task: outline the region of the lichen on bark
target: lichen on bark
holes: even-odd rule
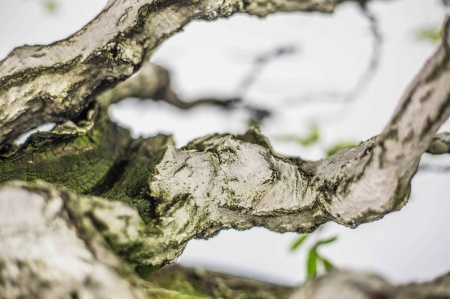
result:
[[[425,65],[401,98],[397,109],[381,134],[356,146],[346,148],[323,160],[309,161],[277,154],[266,137],[253,127],[243,135],[215,134],[197,139],[180,149],[176,148],[171,137],[163,135],[134,139],[129,132],[109,120],[106,111],[109,104],[131,95],[172,96],[166,71],[154,66],[149,68],[153,84],[145,90],[135,90],[142,86],[139,76],[106,92],[102,92],[135,73],[158,45],[193,19],[213,20],[240,12],[261,16],[278,11],[330,11],[341,1],[239,0],[201,0],[193,2],[137,0],[133,3],[111,0],[97,18],[68,39],[46,46],[27,46],[16,49],[0,64],[0,181],[6,183],[0,186],[0,236],[4,242],[0,243],[0,293],[9,298],[36,295],[43,298],[57,297],[142,298],[155,295],[181,297],[181,293],[152,288],[136,275],[147,276],[163,266],[174,262],[192,238],[208,238],[223,229],[246,229],[256,226],[263,226],[278,232],[310,232],[329,220],[352,227],[381,218],[387,213],[400,209],[408,200],[411,180],[424,153],[442,154],[450,152],[448,133],[434,135],[450,114],[450,59],[448,39],[445,35],[443,43]],[[12,143],[16,137],[43,122],[57,122],[53,131],[33,134],[24,145],[17,146]],[[327,276],[327,281],[347,280],[368,283],[364,278],[340,273]],[[401,294],[380,279],[373,279],[378,286],[385,286],[389,296]],[[305,290],[323,288],[321,279],[306,285]],[[32,243],[36,248],[30,254],[25,248]],[[439,287],[448,277],[430,284]],[[450,19],[443,30],[450,31]],[[16,179],[30,182],[8,182]]]
[[[214,0],[188,1],[160,1],[139,0],[132,3],[114,0],[108,2],[103,11],[92,21],[70,37],[47,46],[25,46],[14,49],[0,64],[0,138],[0,148],[11,145],[19,135],[44,123],[60,123],[77,117],[99,94],[136,73],[162,42],[179,31],[194,19],[212,20],[228,17],[239,12],[261,16],[280,11],[308,11],[331,12],[342,0],[325,1],[321,0],[296,1],[282,0],[234,0],[218,1]]]

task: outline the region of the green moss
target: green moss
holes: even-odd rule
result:
[[[146,278],[153,274],[155,272],[159,269],[160,269],[160,266],[158,264],[157,266],[153,265],[138,264],[135,268],[136,271],[141,277]]]
[[[186,295],[179,292],[157,288],[153,288],[147,291],[149,298],[156,299],[189,299],[206,298],[203,296],[196,296]]]
[[[245,299],[259,299],[263,298],[268,299],[281,299],[290,297],[292,289],[288,287],[279,286],[250,279],[235,277],[229,275],[201,270],[188,269],[177,266],[170,266],[162,269],[148,278],[147,282],[157,290],[163,289],[178,293],[178,296],[192,296],[195,298],[217,298],[232,299],[236,298]],[[172,297],[175,298],[186,298],[184,297]]]
[[[125,152],[131,139],[129,132],[107,120],[99,122],[87,135],[62,135],[49,132],[37,133],[31,136],[25,144],[17,148],[12,152],[4,154],[0,159],[0,183],[12,180],[32,181],[40,179],[59,186],[63,186],[79,193],[89,193],[97,185],[101,184],[112,166]]]
[[[148,183],[151,176],[153,175],[155,166],[160,162],[164,155],[168,145],[173,144],[173,140],[170,136],[162,135],[158,135],[147,139],[141,139],[134,141],[133,145],[127,156],[123,158],[124,167],[117,169],[122,173],[115,175],[115,180],[109,189],[105,189],[98,193],[100,196],[124,202],[136,207],[144,222],[149,223],[155,216],[155,199],[150,196],[150,191]]]
[[[75,135],[59,134],[52,132],[39,132],[32,135],[24,145],[15,148],[0,157],[0,183],[12,180],[33,181],[39,179],[60,186],[68,188],[78,193],[101,196],[110,199],[124,202],[137,208],[144,221],[149,222],[154,216],[154,200],[149,195],[149,189],[148,182],[156,164],[161,160],[169,144],[174,144],[170,136],[160,135],[146,139],[133,140],[128,131],[119,127],[108,119],[106,115],[99,113],[94,127],[86,134]]]

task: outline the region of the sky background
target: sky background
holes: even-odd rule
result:
[[[203,96],[231,97],[240,95],[241,82],[252,70],[255,58],[278,47],[290,47],[297,51],[273,60],[260,70],[257,79],[243,95],[245,103],[271,110],[274,114],[261,125],[262,132],[270,138],[276,151],[288,155],[295,155],[307,159],[321,159],[326,149],[339,142],[365,140],[379,133],[391,115],[404,89],[438,45],[425,41],[418,41],[415,36],[419,30],[426,28],[438,29],[444,18],[444,11],[438,0],[400,0],[395,1],[373,1],[369,7],[378,20],[383,39],[379,68],[369,86],[351,103],[341,104],[343,97],[354,85],[366,67],[371,56],[373,38],[370,33],[369,22],[354,3],[340,5],[333,15],[310,13],[278,14],[263,19],[241,15],[213,22],[194,22],[162,45],[151,60],[171,70],[173,87],[181,97],[188,101]],[[421,172],[413,180],[412,199],[401,211],[385,216],[382,220],[351,229],[331,223],[326,225],[295,254],[288,250],[297,235],[292,233],[278,234],[259,227],[243,232],[231,230],[223,231],[209,240],[192,240],[179,260],[184,265],[205,267],[287,284],[296,284],[305,278],[306,250],[315,239],[338,235],[338,241],[321,249],[321,253],[341,268],[375,272],[396,283],[427,280],[447,272],[450,268],[450,238],[447,231],[450,224],[449,174]],[[26,44],[46,44],[63,38],[75,32],[99,13],[106,0],[58,0],[54,13],[49,13],[43,0],[1,0],[0,5],[0,59],[4,58],[14,47]],[[178,110],[164,103],[129,99],[112,107],[110,113],[113,119],[131,130],[135,136],[151,136],[160,132],[172,134],[180,147],[196,137],[217,132],[243,133],[247,127],[248,113],[242,109],[225,112],[213,107],[201,107],[188,112]],[[306,136],[312,123],[318,125],[320,138],[319,143],[303,149],[298,143],[283,141],[283,136]],[[333,99],[335,103],[309,104],[302,103],[306,98],[326,93],[338,94]],[[436,165],[450,165],[449,157],[425,157],[424,162]],[[450,131],[448,121],[440,131]]]

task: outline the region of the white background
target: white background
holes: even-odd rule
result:
[[[245,102],[272,110],[274,116],[262,124],[262,131],[273,141],[276,151],[309,159],[321,159],[326,148],[340,141],[357,141],[369,138],[379,133],[389,118],[403,90],[424,62],[436,48],[436,44],[416,41],[415,32],[421,28],[438,28],[443,21],[444,12],[438,0],[373,1],[370,8],[378,18],[383,36],[382,57],[375,79],[358,99],[350,104],[328,104],[302,105],[298,100],[307,93],[334,92],[344,93],[352,88],[370,58],[372,40],[367,21],[354,3],[340,5],[332,16],[313,13],[279,14],[263,19],[241,15],[211,23],[195,22],[163,45],[152,60],[172,70],[174,87],[180,96],[187,100],[213,95],[224,97],[237,95],[240,82],[252,68],[252,62],[257,56],[283,45],[293,46],[299,51],[273,61],[266,66],[244,97]],[[333,224],[324,225],[319,238],[338,235],[338,241],[322,249],[321,253],[340,267],[377,272],[393,282],[422,281],[441,275],[450,269],[450,239],[447,229],[450,225],[449,174],[420,173],[413,179],[412,199],[401,211],[388,215],[381,220],[355,229],[350,229]],[[297,234],[275,234],[259,227],[243,232],[228,230],[209,240],[195,240],[190,242],[180,260],[184,265],[201,266],[288,284],[298,283],[305,278],[305,253],[311,242],[295,254],[288,251]],[[26,44],[45,44],[65,37],[79,29],[99,12],[104,4],[105,0],[59,0],[55,15],[51,15],[44,9],[43,0],[0,0],[0,59],[4,58],[14,47]],[[179,146],[192,139],[209,133],[220,132],[242,133],[246,129],[248,116],[245,111],[224,112],[212,107],[202,107],[188,112],[180,111],[163,103],[135,101],[131,99],[120,103],[111,109],[112,117],[131,130],[135,136],[149,136],[161,132],[173,134]],[[280,135],[306,135],[311,122],[319,123],[320,143],[305,150],[296,144],[278,141]],[[441,165],[450,164],[448,157],[425,157],[428,162]],[[450,131],[448,122],[443,129]]]

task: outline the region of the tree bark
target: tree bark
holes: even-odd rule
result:
[[[190,22],[197,19],[210,20],[229,17],[236,13],[245,13],[262,17],[274,12],[313,11],[330,13],[342,0],[312,0],[304,1],[282,0],[233,0],[157,1],[141,0],[131,1],[110,0],[102,11],[95,19],[69,38],[46,46],[25,46],[14,49],[0,64],[0,144],[4,147],[14,141],[20,134],[45,123],[61,123],[78,117],[95,99],[96,95],[131,76],[148,60],[155,49],[165,40],[179,31]]]
[[[136,260],[153,259],[154,248],[161,245],[161,237],[142,221],[135,209],[118,201],[109,201],[100,197],[84,196],[39,181],[34,183],[10,182],[0,187],[0,280],[0,293],[3,298],[192,298],[318,298],[322,299],[333,298],[338,294],[344,298],[450,298],[450,275],[448,274],[427,283],[392,286],[377,275],[336,271],[308,282],[296,291],[292,288],[216,273],[178,268],[164,268],[143,281],[130,266]],[[125,256],[126,263],[119,255]]]
[[[209,238],[224,228],[246,229],[261,225],[277,232],[310,232],[329,220],[352,227],[378,219],[402,207],[408,201],[411,182],[423,153],[442,154],[449,153],[449,133],[435,134],[450,114],[450,56],[448,35],[444,34],[443,42],[404,93],[394,114],[380,134],[354,147],[348,147],[323,160],[308,161],[275,153],[267,139],[254,127],[243,135],[217,134],[197,139],[178,150],[169,136],[133,139],[128,132],[110,121],[107,115],[107,106],[128,96],[173,98],[167,71],[149,64],[137,75],[106,92],[102,92],[135,73],[158,45],[193,19],[211,20],[241,12],[261,16],[278,11],[314,11],[331,12],[340,1],[242,0],[201,0],[190,2],[168,1],[128,1],[110,0],[100,15],[77,33],[65,40],[46,46],[27,46],[16,49],[0,64],[0,182],[6,182],[0,188],[0,292],[7,298],[29,297],[50,298],[142,298],[159,295],[183,296],[150,286],[140,278],[150,275],[163,266],[174,262],[192,238]],[[327,298],[338,289],[368,299],[379,293],[388,298],[401,298],[419,286],[392,287],[380,278],[337,272],[306,284],[304,289],[294,295],[301,298]],[[23,146],[12,144],[18,135],[45,122],[57,122],[52,132],[33,134]],[[423,296],[443,294],[450,297],[446,277],[430,282],[430,288],[423,285]],[[144,88],[142,78],[150,78],[151,84]],[[444,33],[450,30],[450,21],[446,21]],[[437,286],[442,287],[442,293],[432,291]]]

